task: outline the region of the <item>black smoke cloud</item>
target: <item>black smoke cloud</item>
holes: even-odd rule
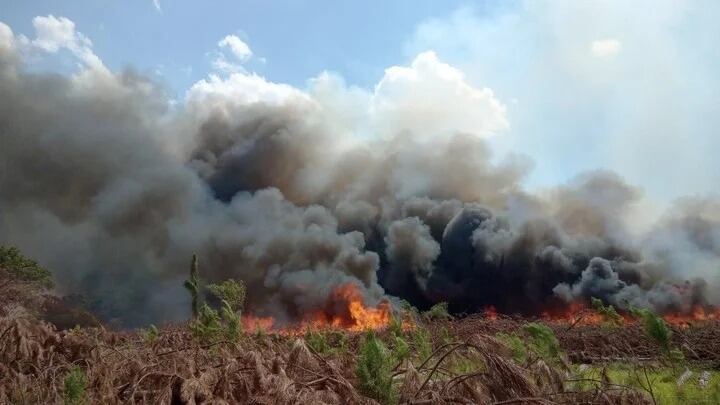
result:
[[[448,300],[455,311],[474,311],[490,305],[502,311],[531,314],[545,308],[595,296],[623,308],[634,305],[665,311],[689,311],[693,305],[715,305],[720,257],[720,205],[714,200],[684,200],[648,232],[636,236],[624,220],[641,193],[610,172],[592,172],[540,196],[525,192],[521,184],[529,166],[524,158],[512,158],[495,165],[486,142],[473,134],[453,133],[424,138],[407,131],[359,140],[343,135],[341,120],[311,96],[296,93],[282,102],[254,101],[238,102],[230,97],[173,106],[161,88],[131,70],[116,74],[89,68],[71,77],[27,72],[10,33],[0,40],[0,243],[17,245],[52,269],[62,292],[83,293],[100,316],[128,325],[186,318],[189,306],[181,287],[192,253],[200,255],[202,275],[208,282],[237,277],[249,285],[249,310],[290,323],[323,306],[332,289],[348,281],[360,287],[370,305],[391,294],[422,307]]]

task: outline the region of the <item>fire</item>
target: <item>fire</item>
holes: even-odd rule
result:
[[[594,309],[587,306],[584,302],[578,301],[574,301],[568,305],[559,309],[547,310],[542,313],[541,318],[547,322],[552,323],[562,323],[588,325],[598,325],[607,321],[604,316]],[[632,320],[624,315],[620,315],[623,323],[627,323]]]
[[[345,329],[356,331],[381,329],[388,326],[392,315],[390,305],[388,301],[382,301],[375,307],[367,307],[364,303],[364,299],[361,292],[355,284],[347,283],[336,288],[330,295],[323,310],[310,315],[308,322],[315,327],[329,327]]]
[[[275,329],[281,333],[303,333],[310,329],[332,328],[353,331],[376,330],[389,326],[392,316],[391,304],[386,300],[381,301],[376,307],[366,305],[361,291],[355,284],[347,283],[336,287],[327,298],[325,305],[322,309],[305,315],[299,325],[276,328],[275,321],[272,317],[259,317],[247,316],[242,319],[246,330],[268,330]]]
[[[242,321],[244,329],[250,331],[265,330],[269,330],[273,328],[275,321],[272,317],[258,317],[247,315],[242,317]]]
[[[671,313],[664,315],[664,319],[669,323],[683,328],[688,327],[692,324],[720,320],[720,308],[706,308],[697,304],[688,314],[675,313]]]
[[[608,322],[608,318],[595,309],[587,306],[584,302],[576,301],[560,309],[549,310],[542,313],[541,318],[548,323],[591,325],[599,325]],[[661,315],[668,324],[683,328],[688,327],[693,324],[711,321],[720,321],[720,308],[711,308],[695,305],[692,310],[686,313],[668,313]],[[632,315],[626,312],[619,312],[619,321],[623,324],[629,324],[637,321]]]
[[[497,320],[498,316],[497,311],[495,307],[491,305],[487,307],[483,310],[483,314],[486,319],[491,320]]]

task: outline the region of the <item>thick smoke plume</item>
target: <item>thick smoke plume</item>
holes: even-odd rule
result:
[[[390,294],[422,307],[447,300],[454,311],[475,311],[491,305],[500,311],[530,314],[594,296],[621,307],[640,306],[660,311],[689,312],[694,306],[719,304],[720,234],[720,203],[711,199],[682,200],[648,231],[639,233],[627,222],[642,193],[611,172],[586,173],[566,185],[533,196],[521,186],[530,163],[516,156],[496,162],[483,138],[506,127],[505,108],[488,89],[478,89],[465,82],[461,73],[429,53],[420,54],[410,66],[390,68],[372,93],[346,86],[339,78],[323,73],[304,91],[239,72],[223,78],[213,76],[192,86],[182,104],[172,103],[160,87],[135,72],[110,73],[87,47],[80,49],[85,66],[73,77],[28,72],[22,60],[32,43],[0,25],[0,244],[15,244],[53,270],[62,292],[83,294],[100,316],[128,325],[185,318],[189,307],[181,287],[193,252],[200,256],[202,276],[209,282],[235,277],[249,284],[249,311],[291,323],[323,307],[334,289],[349,282],[360,287],[368,304],[375,304]]]

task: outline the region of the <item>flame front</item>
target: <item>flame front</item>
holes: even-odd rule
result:
[[[378,330],[388,326],[392,317],[391,304],[386,300],[381,301],[376,307],[366,305],[362,292],[355,284],[347,283],[336,287],[328,297],[323,308],[305,315],[299,324],[278,328],[273,317],[261,317],[247,316],[243,317],[243,324],[246,330],[250,331],[261,330],[274,330],[281,333],[300,334],[310,329],[318,329],[329,328],[353,331]]]
[[[392,315],[389,302],[385,300],[380,302],[376,307],[369,307],[365,305],[362,293],[355,284],[348,283],[338,286],[329,296],[324,309],[311,314],[307,320],[310,325],[320,328],[329,327],[358,331],[381,329],[388,326]]]
[[[607,322],[606,317],[596,310],[586,305],[584,302],[576,301],[560,309],[549,310],[542,313],[541,319],[547,322],[554,323],[564,323],[586,325],[599,325]],[[671,312],[662,314],[662,318],[669,324],[682,328],[686,328],[693,324],[714,321],[720,321],[720,308],[708,307],[697,305],[687,312]],[[637,321],[632,315],[626,312],[618,312],[621,323],[626,325]]]

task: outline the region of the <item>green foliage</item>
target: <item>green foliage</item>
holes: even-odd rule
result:
[[[193,254],[191,264],[190,275],[189,279],[184,282],[184,287],[187,289],[191,296],[191,309],[193,318],[197,318],[200,313],[200,288],[199,271],[198,258],[196,254]]]
[[[392,337],[392,356],[397,364],[398,363],[401,362],[410,357],[411,352],[409,344],[406,341],[402,336],[396,335]]]
[[[193,335],[200,341],[213,343],[219,341],[222,337],[223,333],[223,329],[220,316],[217,311],[213,309],[206,304],[203,304],[199,309],[197,318],[190,324],[190,329]]]
[[[331,353],[336,352],[343,353],[347,352],[348,338],[347,334],[341,331],[326,329],[320,329],[316,330],[309,330],[305,335],[305,340],[310,348],[319,353]]]
[[[318,353],[326,353],[331,351],[332,347],[329,342],[326,334],[322,331],[315,330],[311,330],[306,334],[305,339],[309,347],[314,351]]]
[[[12,276],[22,281],[34,283],[45,288],[53,288],[52,276],[50,271],[39,265],[36,261],[26,257],[15,247],[10,247],[0,246],[0,269],[4,269]]]
[[[229,279],[220,283],[208,285],[208,290],[214,295],[223,301],[225,301],[232,311],[242,311],[246,295],[246,288],[243,282]]]
[[[156,340],[159,335],[159,331],[155,325],[150,325],[148,329],[147,330],[143,329],[140,331],[145,341],[152,343]]]
[[[63,400],[65,405],[80,405],[86,403],[86,396],[87,380],[84,372],[79,366],[74,366],[64,378]]]
[[[255,332],[254,338],[259,341],[264,341],[264,340],[267,335],[267,334],[264,328],[260,327],[258,327]]]
[[[645,333],[649,337],[657,343],[668,362],[677,366],[684,362],[685,358],[682,351],[672,346],[672,332],[662,317],[647,309],[631,308],[631,313],[635,316],[641,319]]]
[[[360,383],[360,389],[363,394],[376,400],[383,404],[390,404],[395,402],[396,398],[395,391],[393,386],[392,371],[393,364],[390,352],[379,338],[372,332],[368,332],[365,336],[360,346],[356,372]]]
[[[420,359],[425,359],[429,357],[432,353],[432,343],[431,336],[428,330],[421,325],[417,325],[414,330],[411,331],[410,336],[410,342],[413,347],[415,352]]]
[[[427,311],[422,314],[426,320],[447,320],[452,319],[452,315],[449,314],[449,308],[447,302],[441,302],[434,305]]]
[[[408,301],[404,299],[400,299],[400,307],[403,312],[408,314],[415,315],[419,314],[418,309],[414,306]]]
[[[403,334],[403,321],[401,315],[396,315],[394,314],[391,318],[388,327],[388,331],[394,336],[402,336]]]
[[[533,322],[525,325],[523,329],[529,337],[529,346],[532,351],[542,358],[549,360],[558,359],[561,353],[559,343],[552,329],[543,324]]]
[[[623,318],[620,316],[612,305],[604,305],[602,301],[603,300],[593,297],[591,299],[591,303],[594,309],[603,317],[604,323],[607,326],[614,326],[612,327],[622,326],[623,322]]]
[[[637,367],[624,364],[617,364],[606,367],[585,367],[581,370],[577,370],[574,379],[578,381],[572,383],[567,387],[571,390],[589,390],[597,387],[593,381],[600,381],[604,373],[609,383],[632,387],[647,392],[650,388],[658,404],[668,405],[697,404],[720,404],[720,372],[704,372],[700,370],[692,370],[692,375],[687,380],[680,384],[678,379],[687,369],[678,370],[673,368],[648,368],[638,369]],[[706,377],[704,384],[699,381],[703,379],[703,373]]]
[[[204,303],[200,308],[199,313],[197,318],[191,322],[190,329],[194,337],[203,342],[215,343],[223,339],[234,342],[238,340],[242,332],[240,315],[234,311],[224,302],[219,312]]]
[[[223,300],[223,305],[221,308],[220,313],[224,328],[223,329],[225,337],[229,340],[234,342],[238,340],[242,332],[241,321],[240,313],[232,309],[228,303],[228,302]]]
[[[670,353],[671,349],[671,340],[672,332],[662,318],[651,311],[647,309],[642,309],[632,308],[631,313],[642,320],[644,332],[656,342],[664,353]]]
[[[448,344],[452,343],[456,341],[456,339],[449,330],[448,328],[443,326],[440,331],[440,337],[443,344]]]
[[[246,288],[243,282],[230,279],[217,284],[212,284],[208,286],[208,290],[214,295],[221,300],[220,316],[223,324],[223,331],[226,338],[231,341],[236,341],[242,332],[240,311],[242,310],[246,294]]]
[[[523,340],[516,334],[511,334],[500,333],[496,337],[504,344],[510,349],[513,359],[521,363],[526,361],[528,356],[527,349],[525,344]]]

